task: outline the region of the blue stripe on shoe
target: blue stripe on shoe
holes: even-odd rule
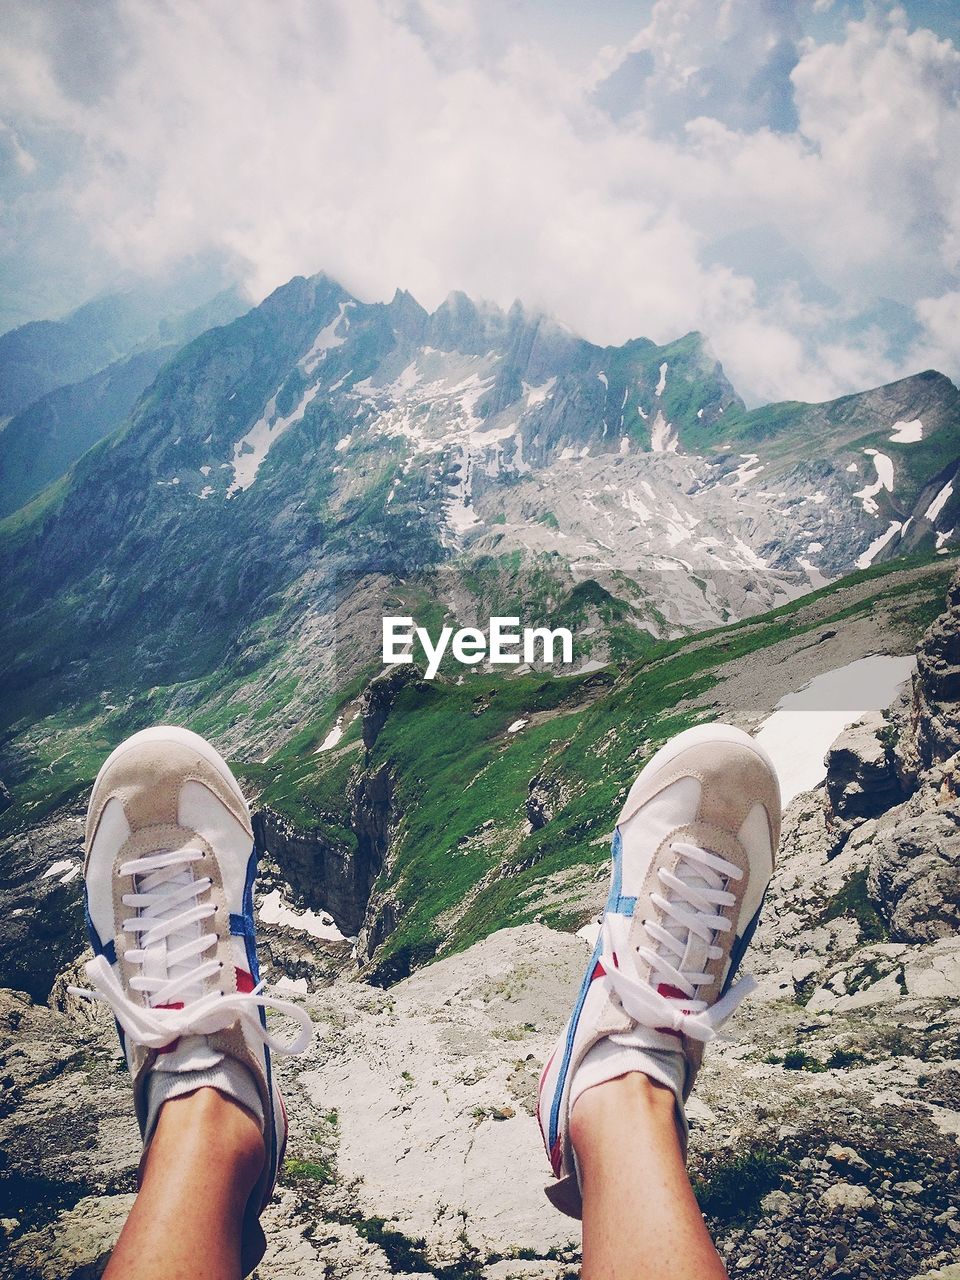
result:
[[[94,954],[98,956],[103,955],[111,966],[117,962],[115,939],[111,939],[103,943],[90,916],[87,898],[85,892],[84,901],[84,911],[87,934]]]
[[[741,962],[759,923],[763,905],[763,897],[760,905],[742,935],[736,937],[731,948],[729,969],[718,998],[722,997],[729,990]],[[764,890],[764,899],[767,894]]]
[[[622,838],[619,828],[616,828],[612,839],[611,852],[613,865],[611,886],[608,901],[608,905],[621,897],[622,883]]]
[[[241,914],[230,913],[230,932],[232,936],[253,938],[255,935],[253,921]]]
[[[255,984],[259,984],[260,976],[256,945],[256,932],[254,916],[253,888],[256,877],[258,861],[258,851],[255,843],[249,857],[246,870],[241,915],[231,913],[230,920],[231,934],[244,937],[247,962]],[[269,1126],[270,1142],[268,1157],[270,1175],[267,1182],[268,1188],[275,1182],[278,1162],[277,1126],[275,1113],[271,1053],[268,1045],[264,1044],[263,1049],[269,1111],[265,1119]],[[259,1014],[262,1027],[267,1028],[266,1010],[260,1005]]]
[[[558,1134],[560,1109],[579,1019],[602,948],[602,936],[599,936],[587,968],[570,1021],[551,1109],[548,1132],[550,1149],[556,1142]],[[622,879],[622,838],[618,827],[614,832],[611,849],[613,866],[611,887],[605,910],[616,912],[625,910],[617,905],[631,900],[621,897]]]
[[[551,1108],[549,1127],[549,1144],[551,1151],[558,1137],[560,1108],[580,1015],[592,982],[593,973],[600,956],[602,944],[599,936],[585,974],[569,1024],[562,1061],[558,1075],[553,1102]]]

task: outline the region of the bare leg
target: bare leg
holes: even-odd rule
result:
[[[141,1189],[104,1274],[105,1280],[238,1280],[241,1275],[240,1251],[242,1219],[248,1198],[264,1165],[264,1146],[259,1127],[248,1112],[215,1089],[201,1088],[193,1093],[169,1100],[163,1105],[144,1168]]]
[[[641,1073],[633,1072],[586,1090],[575,1103],[571,1118],[571,1139],[580,1165],[583,1201],[583,1280],[724,1280],[726,1273],[704,1223],[685,1170],[675,1125],[673,1093]]]

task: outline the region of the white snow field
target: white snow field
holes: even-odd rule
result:
[[[799,691],[783,698],[756,734],[756,740],[772,758],[779,776],[784,810],[796,796],[817,786],[826,776],[824,758],[831,744],[844,729],[868,712],[886,709],[893,703],[902,685],[911,675],[915,666],[915,657],[874,655],[817,676]]]

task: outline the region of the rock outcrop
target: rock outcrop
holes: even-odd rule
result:
[[[960,750],[960,572],[950,587],[946,611],[933,623],[924,636],[917,650],[917,669],[913,683],[913,697],[908,724],[901,745],[903,768],[908,777],[915,777],[923,770],[946,761]]]
[[[23,990],[37,1000],[46,1000],[56,975],[79,954],[86,942],[83,911],[82,857],[83,821],[81,808],[69,806],[53,813],[38,825],[0,840],[0,986]]]
[[[363,920],[371,885],[380,863],[372,864],[354,848],[332,841],[321,828],[305,829],[297,828],[282,815],[266,805],[253,813],[254,835],[259,849],[268,853],[277,864],[284,878],[309,908],[327,910],[342,933],[347,936],[356,936]]]
[[[903,798],[903,790],[897,768],[890,735],[891,727],[882,711],[868,715],[841,733],[827,753],[826,799],[830,826],[838,844],[861,822],[878,816]]]

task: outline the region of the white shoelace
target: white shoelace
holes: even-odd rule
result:
[[[120,864],[120,874],[134,876],[135,893],[123,894],[122,903],[136,912],[122,923],[122,932],[138,935],[139,946],[126,951],[126,960],[141,967],[128,983],[132,991],[145,993],[147,1004],[140,1004],[128,995],[105,956],[97,956],[84,967],[94,991],[70,986],[69,992],[90,1000],[107,1002],[125,1033],[144,1047],[163,1048],[182,1036],[202,1036],[225,1030],[238,1020],[274,1051],[290,1054],[302,1052],[309,1043],[313,1027],[308,1012],[291,1002],[262,995],[262,982],[248,992],[203,991],[208,980],[218,974],[222,964],[215,957],[201,958],[219,941],[217,932],[202,932],[202,923],[217,912],[214,902],[199,900],[213,884],[209,876],[194,877],[191,865],[206,856],[193,848],[149,855]],[[289,1043],[269,1033],[260,1020],[260,1009],[271,1009],[293,1018],[301,1030]],[[168,1007],[182,1002],[182,1008]]]
[[[637,1023],[655,1029],[669,1029],[705,1043],[710,1040],[757,983],[747,975],[712,1005],[700,997],[698,989],[711,985],[716,979],[704,970],[710,961],[721,958],[724,950],[713,941],[718,933],[730,932],[733,923],[722,913],[737,900],[724,886],[731,880],[741,880],[744,871],[720,856],[689,842],[677,841],[671,847],[679,856],[676,874],[661,867],[657,876],[671,896],[654,893],[650,899],[670,924],[668,928],[649,920],[643,922],[647,934],[657,945],[636,947],[637,955],[651,966],[650,982],[641,981],[621,968],[608,947],[599,959],[607,978],[625,1010]],[[687,1000],[664,995],[656,988],[663,983],[686,994]],[[681,967],[690,952],[699,968]]]

